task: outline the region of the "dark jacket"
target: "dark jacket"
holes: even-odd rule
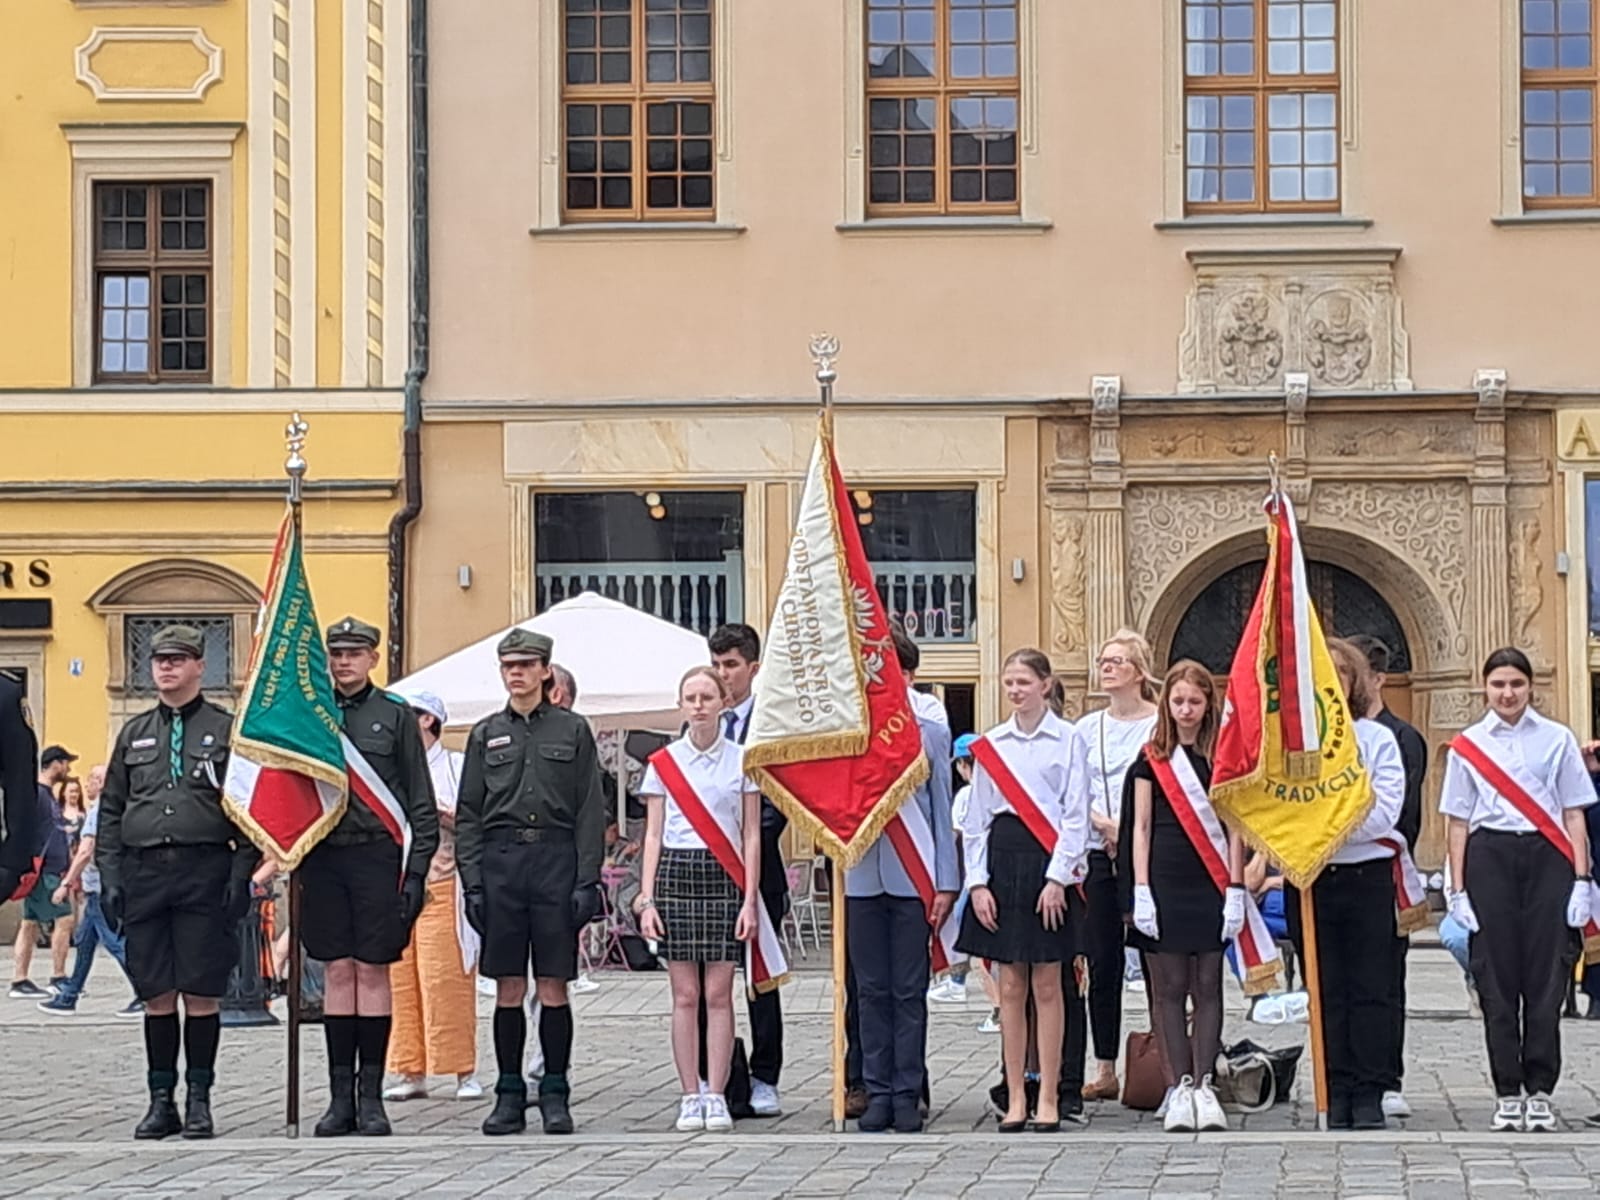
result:
[[[8,676],[0,674],[0,874],[20,876],[30,870],[37,847],[35,793],[37,770],[37,742],[25,711],[21,686]],[[8,898],[0,893],[0,903]]]
[[[426,753],[414,714],[404,702],[370,684],[352,696],[336,693],[347,736],[395,796],[407,814],[412,836],[411,854],[405,867],[407,873],[425,877],[439,843],[438,817]],[[331,844],[351,844],[390,838],[389,831],[365,803],[352,796],[345,813],[326,839]]]

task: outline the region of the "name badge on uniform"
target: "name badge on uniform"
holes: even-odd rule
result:
[[[486,749],[494,749],[511,743],[512,739],[510,735],[504,735],[488,739],[486,743]]]
[[[129,748],[135,750],[151,748],[157,745],[157,740],[151,736],[151,738],[137,739],[130,742]]]

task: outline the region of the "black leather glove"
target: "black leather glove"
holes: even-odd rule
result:
[[[601,897],[597,884],[584,884],[578,886],[573,893],[571,902],[573,923],[580,931],[599,915],[601,908]]]
[[[124,921],[125,896],[121,885],[102,877],[100,900],[101,910],[109,927],[114,931],[120,932]]]
[[[464,907],[466,919],[471,928],[482,937],[485,933],[485,909],[483,892],[474,890],[466,890],[464,894]]]
[[[409,927],[414,923],[421,911],[426,899],[426,883],[423,876],[408,873],[405,877],[400,892],[399,901],[401,920]]]

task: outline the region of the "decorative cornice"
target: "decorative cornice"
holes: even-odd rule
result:
[[[85,41],[75,49],[75,76],[99,101],[201,101],[210,87],[221,80],[223,72],[223,51],[198,27],[135,27],[96,27]],[[191,46],[205,59],[205,68],[190,84],[176,87],[122,86],[107,83],[95,70],[92,59],[104,46],[115,43],[179,43]]]
[[[246,480],[114,480],[0,481],[0,497],[8,500],[103,501],[109,499],[251,499],[281,497],[287,493],[282,479]],[[398,493],[398,479],[323,479],[306,481],[302,487],[308,495],[335,496],[346,499],[391,499]]]

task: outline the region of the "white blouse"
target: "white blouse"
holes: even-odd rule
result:
[[[1373,805],[1364,821],[1332,856],[1330,862],[1338,864],[1352,864],[1394,857],[1394,851],[1376,840],[1380,838],[1400,838],[1395,829],[1403,805],[1406,782],[1403,761],[1397,740],[1391,731],[1376,721],[1360,717],[1354,722],[1360,757],[1366,769],[1374,797]]]
[[[1113,717],[1108,710],[1098,710],[1082,718],[1075,727],[1086,748],[1090,811],[1115,823],[1120,820],[1125,775],[1153,735],[1157,719],[1156,712],[1142,718],[1126,719]],[[1105,839],[1090,822],[1088,847],[1093,851],[1106,851]]]
[[[1575,734],[1565,726],[1541,715],[1529,706],[1515,725],[1509,724],[1491,710],[1468,730],[1476,741],[1498,763],[1514,773],[1520,771],[1544,783],[1555,806],[1549,813],[1559,826],[1566,809],[1587,807],[1597,800]],[[1442,814],[1468,821],[1471,829],[1485,828],[1502,832],[1529,833],[1536,828],[1453,750],[1448,754],[1440,806]],[[1533,798],[1542,804],[1546,798],[1536,793]]]
[[[705,751],[697,749],[686,734],[666,747],[699,798],[719,824],[734,831],[734,846],[742,852],[741,837],[744,794],[760,791],[743,772],[741,747],[721,736]],[[657,798],[665,799],[662,848],[680,850],[703,850],[708,848],[664,784],[652,763],[647,766],[639,791],[646,801]]]
[[[1003,761],[1012,766],[1019,779],[1042,778],[1047,794],[1031,796],[1042,813],[1058,831],[1056,847],[1045,873],[1048,879],[1066,886],[1084,879],[1088,842],[1088,802],[1086,749],[1072,723],[1047,712],[1032,734],[1025,734],[1018,728],[1015,717],[985,735]],[[971,796],[962,830],[967,887],[987,886],[990,829],[996,816],[1016,812],[979,761],[975,759]]]

